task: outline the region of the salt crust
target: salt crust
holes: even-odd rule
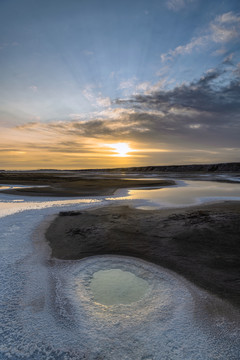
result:
[[[8,196],[7,201],[12,205],[12,216],[8,211],[2,215],[0,241],[2,259],[0,267],[1,305],[1,330],[0,359],[23,360],[67,360],[96,359],[117,360],[174,360],[239,359],[240,345],[239,312],[227,303],[199,289],[173,273],[162,268],[140,260],[127,257],[104,256],[75,261],[50,260],[49,249],[42,237],[43,230],[47,225],[46,221],[33,235],[33,230],[43,221],[60,210],[77,209],[96,206],[96,202],[76,204],[66,202],[51,204],[43,200],[36,202],[27,200],[15,211],[14,197]],[[127,305],[116,305],[108,307],[94,303],[89,284],[95,271],[112,268],[119,268],[130,271],[148,281],[149,289],[146,295],[137,302]]]

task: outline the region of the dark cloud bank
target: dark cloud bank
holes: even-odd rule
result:
[[[120,114],[116,121],[108,118],[99,119],[83,122],[76,121],[71,123],[71,129],[64,129],[72,133],[82,135],[82,136],[122,140],[130,140],[150,142],[171,143],[177,146],[209,146],[239,148],[240,124],[240,79],[239,66],[226,69],[223,68],[210,70],[199,79],[188,84],[184,84],[176,87],[170,90],[161,90],[146,94],[133,95],[130,99],[118,99],[113,102],[115,106],[124,107],[127,111]]]
[[[140,94],[126,100],[115,100],[118,105],[130,107],[135,109],[141,113],[130,116],[138,119],[149,131],[148,135],[169,138],[176,136],[187,139],[191,142],[196,140],[202,144],[206,143],[214,145],[239,146],[240,124],[240,77],[237,69],[231,71],[215,69],[207,73],[198,80],[190,83],[175,87],[174,89],[167,91],[162,90],[153,92],[149,94]]]
[[[63,134],[72,137],[79,137],[96,138],[107,141],[136,141],[142,143],[142,148],[151,144],[157,148],[166,145],[170,149],[184,148],[185,150],[198,149],[204,150],[217,148],[235,151],[239,151],[240,125],[240,67],[238,63],[238,66],[225,66],[209,71],[199,79],[188,84],[182,84],[170,90],[162,90],[134,95],[127,99],[118,99],[114,101],[115,108],[95,119],[84,121],[75,120],[75,121],[58,122],[45,124],[27,124],[19,128],[33,130],[37,126],[42,126],[45,130]],[[116,116],[111,118],[111,111]]]

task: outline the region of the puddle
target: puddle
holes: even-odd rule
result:
[[[141,278],[128,271],[123,271],[120,269],[111,269],[109,270],[101,270],[93,274],[93,278],[90,285],[91,290],[94,296],[94,302],[100,303],[104,305],[125,304],[129,304],[137,301],[141,299],[146,293],[149,287],[148,282]]]
[[[141,205],[137,206],[138,208],[145,209],[149,209],[169,207],[176,207],[196,205],[202,203],[229,200],[240,200],[240,188],[239,184],[225,183],[210,181],[192,181],[181,181],[178,186],[165,187],[158,189],[154,188],[142,189],[129,189],[127,193],[126,199],[131,200],[141,200]]]

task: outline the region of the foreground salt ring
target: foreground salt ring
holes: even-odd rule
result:
[[[87,258],[82,260],[74,261],[57,261],[51,268],[51,275],[55,290],[54,309],[57,322],[68,330],[61,343],[62,351],[75,351],[89,354],[89,359],[103,358],[108,359],[158,359],[190,359],[194,358],[203,359],[223,359],[231,353],[231,359],[237,359],[237,353],[239,348],[238,337],[234,323],[237,319],[229,319],[226,303],[197,288],[172,272],[144,261],[129,257],[107,255]],[[120,287],[122,286],[121,277],[128,276],[134,281],[140,278],[140,296],[135,301],[121,300],[109,305],[100,302],[92,285],[95,274],[103,274],[97,281],[97,292],[108,276],[114,276],[114,272],[120,274]]]

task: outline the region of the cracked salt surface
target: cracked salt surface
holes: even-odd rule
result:
[[[2,203],[0,245],[2,257],[0,267],[1,325],[0,360],[67,360],[96,359],[117,360],[174,360],[239,359],[240,316],[239,311],[226,302],[199,289],[172,272],[144,261],[128,257],[116,256],[98,256],[75,261],[50,260],[49,249],[43,240],[42,234],[47,224],[43,225],[36,231],[37,226],[53,214],[61,210],[88,208],[107,203],[98,198],[98,202],[89,199],[56,201],[23,198],[23,203],[14,202],[15,197],[1,194]],[[97,303],[91,285],[95,274],[99,272],[110,272],[114,270],[127,272],[147,282],[146,291],[136,301],[125,304],[120,303],[109,305]]]

